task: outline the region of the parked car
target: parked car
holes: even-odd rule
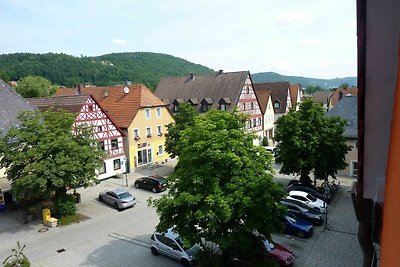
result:
[[[289,213],[285,215],[283,219],[284,223],[284,233],[290,235],[295,235],[299,237],[304,238],[311,237],[313,233],[314,228],[313,224],[306,220],[296,217]]]
[[[287,187],[287,192],[294,191],[301,191],[306,192],[317,198],[324,200],[324,195],[315,187],[314,186],[300,183],[293,183]],[[325,199],[328,204],[329,204],[331,197],[330,193],[328,196],[325,196]]]
[[[104,202],[110,205],[112,205],[119,210],[131,207],[135,205],[136,204],[136,200],[134,196],[129,193],[129,192],[122,188],[118,188],[116,189],[112,189],[104,191],[99,193],[99,200]]]
[[[185,247],[178,233],[175,232],[170,229],[168,229],[166,233],[159,233],[157,232],[152,235],[150,239],[150,245],[151,253],[156,256],[162,254],[172,258],[181,262],[182,265],[187,266],[191,266],[194,260],[197,253],[201,248],[198,244],[196,244],[190,247]]]
[[[157,175],[153,175],[155,176],[150,176],[142,177],[138,179],[134,182],[134,186],[137,188],[141,188],[145,189],[150,190],[155,193],[158,192],[165,191],[167,187],[167,181],[164,177]]]
[[[282,198],[281,203],[287,207],[289,212],[293,214],[298,218],[302,218],[307,220],[311,222],[315,225],[322,225],[324,220],[322,215],[321,212],[311,209],[310,209],[304,204],[296,200],[290,199],[283,199]]]
[[[322,200],[311,195],[306,192],[293,190],[289,192],[289,196],[286,198],[297,200],[303,203],[309,207],[316,210],[320,211],[321,213],[325,213],[327,208],[328,204]]]
[[[270,241],[262,235],[260,235],[260,238],[263,244],[268,256],[276,260],[280,265],[281,266],[288,266],[292,265],[294,257],[293,250],[286,247],[271,240],[272,241]]]

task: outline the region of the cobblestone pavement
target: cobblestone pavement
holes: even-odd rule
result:
[[[130,266],[134,267],[173,266],[180,266],[180,264],[168,258],[152,256],[148,247],[149,238],[158,222],[158,217],[153,208],[147,206],[147,198],[152,197],[158,197],[162,195],[134,188],[133,183],[138,177],[151,174],[157,174],[165,176],[173,172],[176,161],[172,160],[164,164],[149,166],[127,176],[129,186],[128,190],[137,198],[137,205],[130,209],[120,212],[102,203],[97,200],[99,191],[109,188],[121,187],[125,186],[125,176],[119,179],[110,179],[92,187],[78,189],[82,196],[82,203],[78,203],[78,212],[89,218],[77,224],[64,227],[46,228],[39,220],[23,225],[21,211],[0,213],[0,263],[8,256],[18,241],[26,245],[25,253],[31,261],[33,267],[40,266]],[[337,193],[328,213],[328,229],[319,226],[313,237],[307,240],[281,235],[274,235],[275,240],[292,247],[296,254],[295,266],[313,267],[326,266],[361,266],[362,260],[361,250],[357,240],[357,223],[348,189],[353,179],[340,178],[342,189]],[[287,181],[294,177],[277,175],[279,178]]]

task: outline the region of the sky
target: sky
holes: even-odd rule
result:
[[[330,78],[356,76],[357,72],[356,13],[356,0],[183,0],[52,0],[0,0],[0,22],[2,34],[0,45],[0,54],[23,52],[38,53],[63,53],[76,56],[95,56],[118,52],[152,52],[172,55],[216,70],[233,71],[248,70],[253,73],[274,71],[280,74],[318,78]]]

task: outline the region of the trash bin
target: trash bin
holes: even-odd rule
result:
[[[7,211],[6,210],[6,206],[4,205],[0,205],[0,213],[3,212]]]

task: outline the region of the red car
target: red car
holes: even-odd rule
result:
[[[288,248],[273,241],[270,241],[265,238],[264,237],[262,241],[266,250],[268,255],[273,258],[277,261],[279,262],[280,266],[288,266],[292,265],[294,257],[293,250]]]

